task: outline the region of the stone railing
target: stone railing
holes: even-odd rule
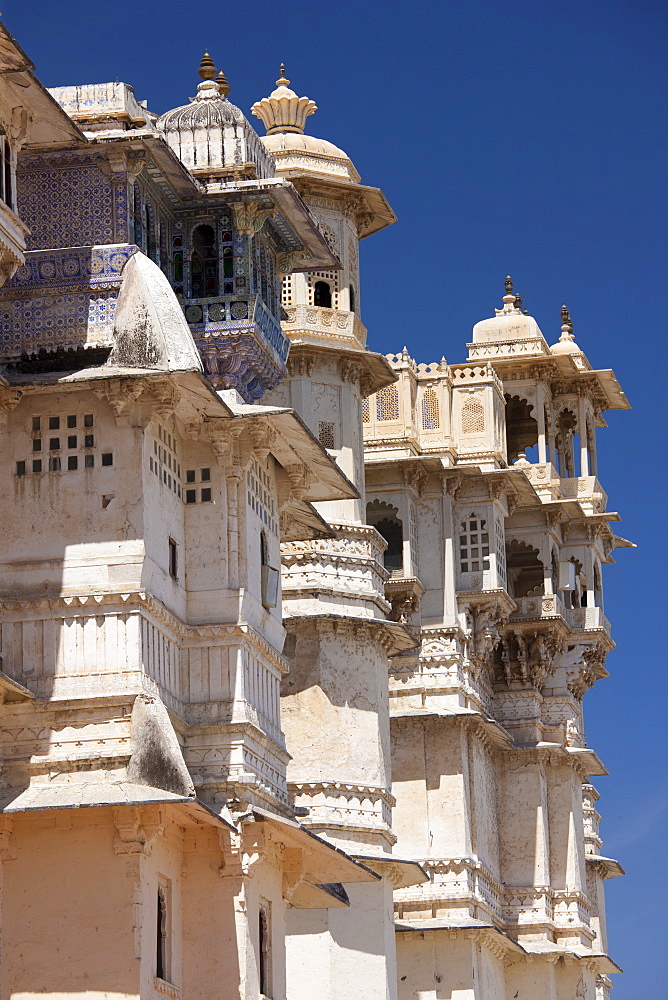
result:
[[[185,317],[195,336],[196,341],[201,340],[201,334],[215,336],[216,331],[226,332],[231,329],[254,325],[284,363],[289,353],[289,341],[283,333],[279,322],[271,313],[259,294],[229,294],[210,298],[190,299],[185,301],[183,306]]]
[[[307,592],[329,593],[345,601],[359,599],[371,600],[382,612],[384,618],[390,611],[389,605],[385,598],[385,583],[389,575],[383,565],[384,541],[374,528],[364,525],[332,525],[336,531],[335,538],[288,542],[281,544],[282,562],[282,584],[284,600],[289,600]]]
[[[366,342],[366,328],[354,312],[300,304],[284,307],[287,318],[283,321],[283,328],[293,339],[300,334],[350,341],[352,347],[363,348]]]
[[[587,608],[565,609],[565,617],[573,631],[579,631],[600,630],[605,631],[609,636],[611,629],[611,625],[600,607],[585,607]]]
[[[559,615],[566,620],[567,611],[562,601],[558,595],[536,595],[514,599],[518,609],[512,613],[511,619],[532,618],[552,618]]]
[[[586,507],[590,505],[598,511],[605,511],[608,498],[596,476],[587,476],[585,477],[559,478],[559,488],[563,499],[573,499],[577,500]]]

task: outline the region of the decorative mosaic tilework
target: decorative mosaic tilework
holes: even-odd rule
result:
[[[98,165],[77,163],[70,165],[51,164],[47,160],[44,166],[31,165],[29,172],[24,168],[17,177],[18,213],[30,228],[31,234],[27,239],[28,249],[35,249],[115,242],[114,203],[111,183]]]
[[[99,344],[111,341],[116,302],[125,263],[137,249],[134,245],[103,246],[27,252],[26,264],[0,292],[0,353],[4,356],[35,352],[41,348],[69,347],[84,344]]]

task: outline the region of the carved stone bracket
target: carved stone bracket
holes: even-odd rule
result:
[[[248,236],[252,236],[260,231],[263,227],[267,219],[275,215],[275,208],[262,208],[257,201],[250,200],[231,205],[235,229],[241,233]]]

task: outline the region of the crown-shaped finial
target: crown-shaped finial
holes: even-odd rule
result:
[[[288,87],[289,81],[285,76],[285,66],[281,63],[279,79],[276,81],[277,87],[270,95],[255,103],[251,109],[252,114],[262,120],[269,135],[279,132],[290,132],[303,134],[306,118],[317,110],[317,105],[307,97],[300,97]]]
[[[198,74],[202,80],[209,80],[215,78],[216,69],[215,65],[208,51],[205,51],[200,63],[198,71]]]

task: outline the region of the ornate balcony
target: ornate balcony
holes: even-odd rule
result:
[[[231,294],[208,298],[189,299],[184,302],[184,313],[203,360],[207,376],[216,389],[236,389],[246,401],[253,402],[278,383],[287,373],[285,362],[288,355],[290,343],[281,330],[280,323],[271,313],[259,294]]]

